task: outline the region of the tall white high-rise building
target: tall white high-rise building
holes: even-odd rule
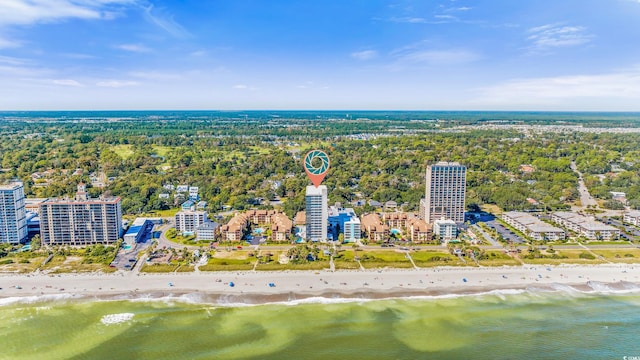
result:
[[[24,187],[22,182],[14,182],[7,185],[0,185],[0,243],[7,243],[16,244],[22,242],[27,239],[28,232],[25,209]]]
[[[466,167],[456,162],[439,162],[435,164],[428,166],[426,172],[426,192],[424,202],[424,220],[429,223],[433,223],[442,218],[450,219],[458,223],[464,223],[466,180]]]
[[[317,187],[313,186],[307,186],[305,199],[306,203],[306,234],[307,240],[314,241],[327,241],[328,213],[327,197],[328,191],[326,185],[321,185]]]
[[[208,221],[207,214],[205,211],[187,210],[183,210],[176,213],[175,218],[176,225],[175,226],[177,232],[184,234],[191,234],[195,233],[198,227],[204,224]]]
[[[87,197],[85,185],[81,183],[78,187],[75,199],[50,199],[40,204],[40,233],[43,245],[66,245],[83,246],[95,244],[112,244],[121,238],[122,228],[122,220],[121,199],[117,197],[112,197],[96,199],[91,199]]]

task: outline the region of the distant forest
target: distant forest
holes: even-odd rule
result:
[[[330,202],[348,203],[361,198],[406,203],[405,210],[417,210],[419,199],[424,196],[424,174],[427,165],[439,161],[457,161],[467,166],[467,204],[473,208],[485,204],[494,204],[505,210],[550,209],[565,208],[579,201],[577,186],[578,177],[569,167],[573,160],[584,175],[589,190],[605,207],[618,208],[622,205],[611,198],[610,191],[625,191],[631,208],[640,208],[640,133],[522,132],[511,129],[464,128],[489,122],[513,124],[568,124],[595,127],[639,127],[640,114],[609,113],[381,112],[265,112],[84,112],[0,113],[0,143],[1,177],[4,181],[17,178],[23,181],[28,197],[58,197],[73,194],[78,181],[88,183],[91,195],[97,196],[104,192],[122,197],[124,213],[132,214],[172,208],[180,203],[163,184],[188,184],[200,187],[200,197],[209,203],[210,211],[221,209],[225,205],[237,209],[253,207],[257,199],[281,199],[283,209],[291,216],[304,207],[304,187],[310,183],[302,169],[300,157],[313,148],[322,148],[331,156],[331,169],[324,183],[329,187]],[[169,193],[168,199],[158,196]]]

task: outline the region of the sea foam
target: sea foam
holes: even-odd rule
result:
[[[133,313],[119,313],[115,314],[111,314],[105,315],[100,320],[102,324],[107,325],[111,325],[125,322],[129,321],[133,319],[134,315]]]

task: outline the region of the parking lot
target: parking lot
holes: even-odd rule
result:
[[[120,270],[132,270],[136,264],[138,260],[137,255],[141,252],[145,251],[149,247],[153,241],[152,242],[153,230],[147,234],[145,236],[140,242],[136,244],[135,248],[127,250],[120,248],[114,260],[109,266],[114,267]]]
[[[630,234],[633,236],[640,236],[640,230],[633,226],[625,224],[618,220],[612,219],[607,219],[605,220],[603,219],[605,223],[616,227],[620,227],[624,228],[626,233]]]
[[[518,244],[526,243],[525,240],[514,233],[495,220],[491,220],[485,222],[489,227],[495,230],[502,236],[505,241]]]

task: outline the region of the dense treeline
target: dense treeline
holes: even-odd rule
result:
[[[424,194],[424,172],[427,165],[439,161],[458,161],[468,167],[468,204],[495,204],[504,209],[562,208],[579,199],[577,188],[578,177],[571,169],[572,160],[584,174],[587,185],[596,197],[608,201],[611,197],[609,191],[625,191],[632,207],[640,207],[640,164],[636,163],[640,150],[640,134],[596,134],[582,133],[527,135],[514,131],[434,131],[432,122],[401,122],[389,120],[316,121],[310,120],[204,120],[188,121],[48,122],[44,123],[17,121],[0,123],[3,140],[0,144],[1,177],[5,180],[17,177],[24,181],[28,196],[47,197],[72,195],[79,180],[90,184],[89,174],[102,174],[111,180],[105,189],[90,188],[91,196],[97,196],[103,191],[123,197],[124,212],[131,213],[168,209],[178,203],[172,199],[159,199],[164,184],[188,184],[199,186],[201,196],[216,210],[227,204],[236,209],[248,207],[254,198],[272,199],[277,196],[285,199],[283,206],[289,216],[304,207],[304,188],[308,183],[299,159],[308,150],[317,147],[327,150],[332,160],[332,168],[325,182],[330,192],[330,200],[345,203],[359,198],[406,203],[409,210],[416,210],[420,199]],[[383,134],[352,139],[344,134]],[[520,165],[532,165],[535,171],[526,171]],[[47,173],[41,180],[33,173]]]

